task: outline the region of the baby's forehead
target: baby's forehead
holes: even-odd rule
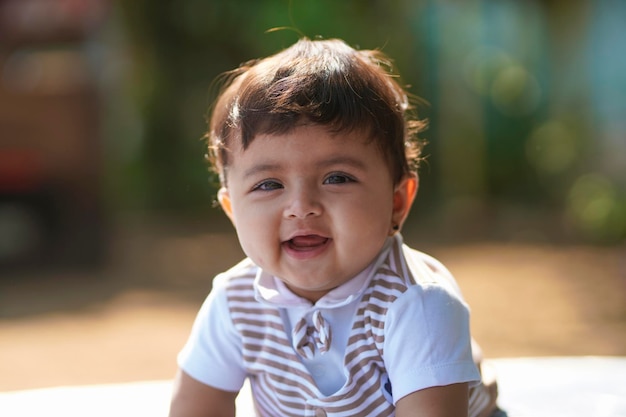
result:
[[[328,131],[324,126],[314,125],[308,125],[283,133],[265,133],[256,135],[246,148],[241,142],[227,154],[227,163],[223,166],[224,172],[233,174],[237,172],[238,178],[243,173],[252,172],[256,174],[263,172],[284,172],[292,170],[299,172],[317,173],[330,169],[354,169],[363,171],[369,168],[376,169],[387,169],[392,173],[386,155],[369,136],[357,130],[336,132]]]
[[[290,152],[301,154],[305,154],[311,158],[315,155],[321,161],[315,166],[330,165],[321,160],[337,160],[341,159],[333,156],[333,152],[348,160],[354,150],[354,159],[363,158],[369,159],[373,164],[378,165],[377,161],[382,161],[396,181],[402,168],[394,154],[392,137],[378,137],[377,132],[370,127],[345,127],[337,129],[335,125],[304,121],[290,126],[286,129],[268,129],[268,125],[258,131],[245,136],[240,129],[231,131],[231,135],[220,147],[222,153],[218,171],[222,184],[226,184],[231,171],[254,162],[258,163],[257,152],[263,155],[267,160],[271,158],[289,160]],[[316,152],[318,147],[323,147],[325,153]],[[357,144],[366,145],[367,150]]]

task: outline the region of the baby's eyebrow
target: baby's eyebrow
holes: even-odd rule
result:
[[[344,155],[340,155],[329,159],[325,159],[321,161],[319,161],[316,165],[322,168],[335,165],[348,165],[358,169],[365,169],[366,165],[363,160],[349,156]]]
[[[280,168],[279,164],[265,163],[261,164],[259,164],[252,167],[248,169],[244,172],[243,177],[245,179],[255,175],[262,172],[271,171],[276,170]]]
[[[366,169],[366,164],[360,159],[344,155],[340,155],[330,158],[321,160],[316,162],[315,165],[319,168],[326,168],[338,165],[347,165],[357,169],[363,170]],[[260,163],[246,170],[243,174],[244,179],[257,175],[261,173],[280,170],[282,165],[275,163],[271,163]]]

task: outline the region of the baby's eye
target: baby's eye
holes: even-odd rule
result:
[[[324,184],[342,184],[356,181],[351,177],[345,174],[342,174],[338,173],[336,174],[332,174],[326,177],[325,181],[324,179]]]
[[[277,181],[273,180],[265,180],[253,186],[252,191],[260,190],[258,191],[271,191],[283,188],[282,184]]]

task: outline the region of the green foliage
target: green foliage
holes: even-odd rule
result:
[[[464,207],[522,206],[556,211],[560,222],[598,240],[617,241],[626,237],[623,181],[619,167],[603,174],[601,147],[597,146],[596,117],[589,109],[591,92],[577,90],[588,81],[587,74],[571,62],[584,56],[583,42],[569,35],[584,33],[579,26],[593,27],[593,15],[582,13],[584,6],[555,5],[542,9],[533,2],[458,2],[358,0],[119,0],[115,3],[131,53],[130,92],[142,124],[140,145],[119,171],[118,176],[130,175],[142,190],[136,194],[146,208],[190,208],[210,206],[215,189],[203,157],[204,118],[213,98],[212,82],[218,75],[250,59],[266,56],[292,44],[300,37],[341,38],[362,49],[381,48],[393,58],[412,94],[423,97],[430,105],[419,108],[420,113],[430,119],[430,129],[424,134],[429,143],[426,153],[431,155],[422,174],[418,209],[422,214],[451,212],[445,206]],[[559,15],[566,7],[570,16],[580,12],[578,20],[564,20]],[[581,180],[590,171],[609,182]],[[626,40],[624,28],[617,39]],[[563,50],[570,51],[570,55],[554,53]]]

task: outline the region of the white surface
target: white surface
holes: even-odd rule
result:
[[[555,358],[526,358],[502,359],[487,361],[495,368],[499,386],[499,403],[510,417],[626,417],[626,357],[559,357]]]
[[[490,360],[486,364],[493,367],[497,373],[500,391],[499,405],[507,412],[508,417],[626,417],[626,357],[559,357],[555,358],[522,358]],[[167,417],[172,381],[144,381],[134,383],[52,388],[0,393],[0,417],[86,417],[113,416],[117,417],[136,416]],[[238,416],[249,417],[253,415],[250,408],[249,392],[245,391],[238,399]]]

